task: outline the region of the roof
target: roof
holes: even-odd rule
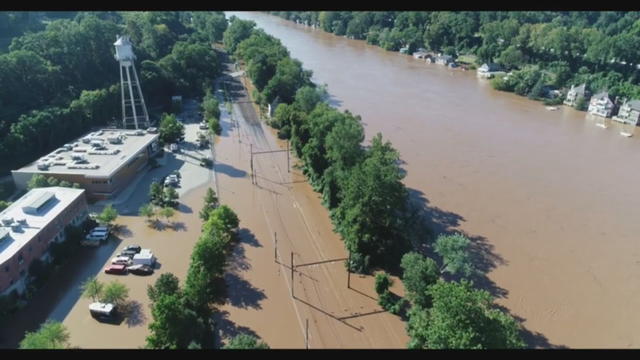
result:
[[[112,311],[114,307],[114,305],[109,303],[103,303],[97,302],[89,305],[90,312],[91,311],[103,312],[108,313]]]
[[[26,213],[31,213],[35,214],[37,212],[49,201],[55,197],[54,193],[47,191],[45,191],[38,194],[33,198],[32,198],[30,202],[24,205],[22,208]]]
[[[627,106],[628,106],[635,110],[640,111],[640,100],[632,100],[627,102]]]
[[[142,130],[105,129],[90,133],[67,144],[14,172],[21,172],[47,174],[76,174],[85,176],[106,178],[110,177],[158,138],[160,134],[152,134]],[[115,139],[120,139],[120,143],[111,143]],[[95,146],[102,145],[102,149]]]
[[[485,70],[491,72],[500,70],[500,65],[499,65],[495,63],[485,63],[479,68],[482,69],[487,69]]]
[[[0,264],[12,257],[40,233],[40,231],[65,210],[69,204],[70,204],[83,194],[85,190],[61,187],[34,188],[0,213],[0,219],[7,220],[11,220],[14,225],[21,224],[14,229],[9,225],[5,225],[5,222],[0,222],[0,233],[9,234],[0,243]],[[24,208],[32,204],[40,204],[43,200],[48,197],[47,192],[53,196],[48,199],[55,198],[56,201],[49,201],[41,204],[45,205],[37,213],[25,212]]]
[[[603,92],[598,93],[593,96],[593,99],[603,99],[601,98],[609,99],[610,101],[609,95],[607,91],[603,91]]]

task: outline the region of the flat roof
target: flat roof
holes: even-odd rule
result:
[[[70,204],[83,194],[84,189],[77,189],[62,187],[48,187],[33,189],[24,195],[0,213],[0,233],[9,233],[0,242],[0,264],[2,264],[18,252],[35,237],[39,234],[42,229],[65,210]],[[36,213],[25,213],[23,208],[42,198],[45,193],[50,193],[55,197],[55,201],[50,201]],[[20,224],[20,229],[16,231],[9,225],[5,225],[10,218],[15,223]]]
[[[140,153],[151,143],[159,138],[159,134],[152,134],[142,130],[107,129],[103,129],[88,134],[65,145],[14,172],[20,172],[45,174],[69,174],[82,175],[89,177],[107,178],[111,176]],[[112,143],[110,139],[120,139],[118,143]]]

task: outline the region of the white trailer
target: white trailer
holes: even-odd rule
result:
[[[152,266],[156,263],[156,258],[153,254],[149,249],[142,249],[139,253],[134,255],[133,260],[133,265],[137,265],[139,264]]]

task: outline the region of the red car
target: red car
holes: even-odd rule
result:
[[[126,265],[120,264],[111,264],[105,268],[104,272],[108,274],[125,274],[127,273],[127,269]]]

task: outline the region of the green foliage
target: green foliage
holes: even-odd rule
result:
[[[69,332],[63,324],[59,322],[50,320],[41,325],[39,330],[35,332],[27,332],[24,339],[20,342],[19,349],[62,349],[69,348],[70,345],[68,341],[70,337]]]
[[[442,271],[446,271],[452,274],[459,274],[465,276],[471,276],[475,271],[473,267],[470,251],[470,241],[468,238],[461,234],[446,235],[442,234],[436,240],[434,248],[435,252],[442,257],[443,261]]]
[[[164,273],[159,276],[154,285],[148,285],[147,290],[148,296],[152,303],[157,302],[162,296],[171,295],[176,295],[181,296],[181,291],[179,285],[179,280],[174,274],[170,273]]]
[[[580,111],[586,111],[588,108],[588,103],[585,98],[586,97],[580,96],[576,101],[575,108]]]
[[[161,294],[152,307],[152,312],[153,322],[149,325],[150,335],[146,338],[148,348],[157,349],[182,349],[187,348],[192,341],[199,341],[204,331],[204,323],[202,319],[198,317],[196,313],[187,306],[184,301],[179,295],[171,295]]]
[[[160,139],[163,143],[167,144],[174,143],[184,136],[184,125],[177,121],[175,114],[163,114],[160,122],[159,133]]]
[[[44,176],[40,174],[34,174],[27,184],[27,190],[30,190],[36,188],[49,187],[50,185],[47,177]]]
[[[427,291],[429,286],[436,283],[439,278],[440,273],[435,261],[420,254],[415,252],[410,252],[403,255],[401,262],[401,267],[403,271],[402,280],[408,299],[415,305],[424,308],[429,308],[431,305],[431,299]]]
[[[386,292],[388,292],[389,287],[391,286],[393,282],[391,278],[384,272],[380,272],[382,273],[377,273],[375,277],[375,290],[378,295],[380,295]]]
[[[162,184],[159,184],[161,183],[153,181],[150,186],[149,196],[151,204],[161,207],[164,203],[164,193]]]
[[[229,19],[230,23],[229,26],[224,32],[223,37],[223,41],[224,45],[228,52],[232,54],[235,52],[236,48],[240,42],[250,37],[255,26],[255,22],[251,21],[241,20],[233,16]]]
[[[82,293],[84,297],[92,299],[95,303],[97,300],[102,298],[105,291],[105,285],[101,282],[95,277],[91,277],[86,280],[81,286]]]
[[[210,117],[207,121],[208,126],[211,133],[215,135],[220,135],[222,132],[222,127],[221,127],[219,119],[214,117]]]
[[[164,188],[163,197],[163,208],[166,207],[170,207],[175,208],[179,205],[177,200],[179,196],[177,192],[173,187],[169,186]]]
[[[202,209],[199,213],[199,217],[204,221],[208,220],[212,211],[217,208],[219,204],[219,200],[215,192],[212,188],[208,188],[204,200],[204,204]]]
[[[509,315],[495,308],[492,297],[485,290],[474,290],[469,282],[463,281],[459,283],[440,281],[430,287],[429,292],[433,299],[433,306],[429,309],[414,306],[409,313],[408,332],[411,338],[409,348],[450,349],[484,349],[507,348],[523,348],[525,344],[519,334],[519,324]]]
[[[261,341],[257,338],[251,335],[243,334],[239,334],[232,338],[229,343],[224,346],[223,349],[270,349],[270,347],[265,343]]]
[[[0,182],[0,201],[2,200],[6,200],[14,193],[15,189],[16,189],[15,184],[13,181],[8,181],[4,182]]]
[[[146,217],[148,222],[150,223],[152,218],[156,217],[156,211],[155,207],[151,204],[150,203],[146,203],[141,206],[139,210],[139,215],[142,216]]]
[[[126,285],[116,280],[105,285],[102,293],[101,300],[103,302],[109,303],[120,304],[124,303],[128,298],[129,294],[129,290]]]
[[[166,219],[167,219],[167,221],[175,215],[175,210],[171,207],[167,206],[162,208],[158,211],[158,214]]]
[[[0,200],[0,211],[2,211],[7,208],[7,207],[11,205],[11,202],[7,202],[7,201]]]
[[[111,225],[112,222],[118,217],[118,213],[116,209],[114,208],[113,208],[112,204],[108,204],[102,211],[96,218],[96,219],[100,224],[104,224]]]

